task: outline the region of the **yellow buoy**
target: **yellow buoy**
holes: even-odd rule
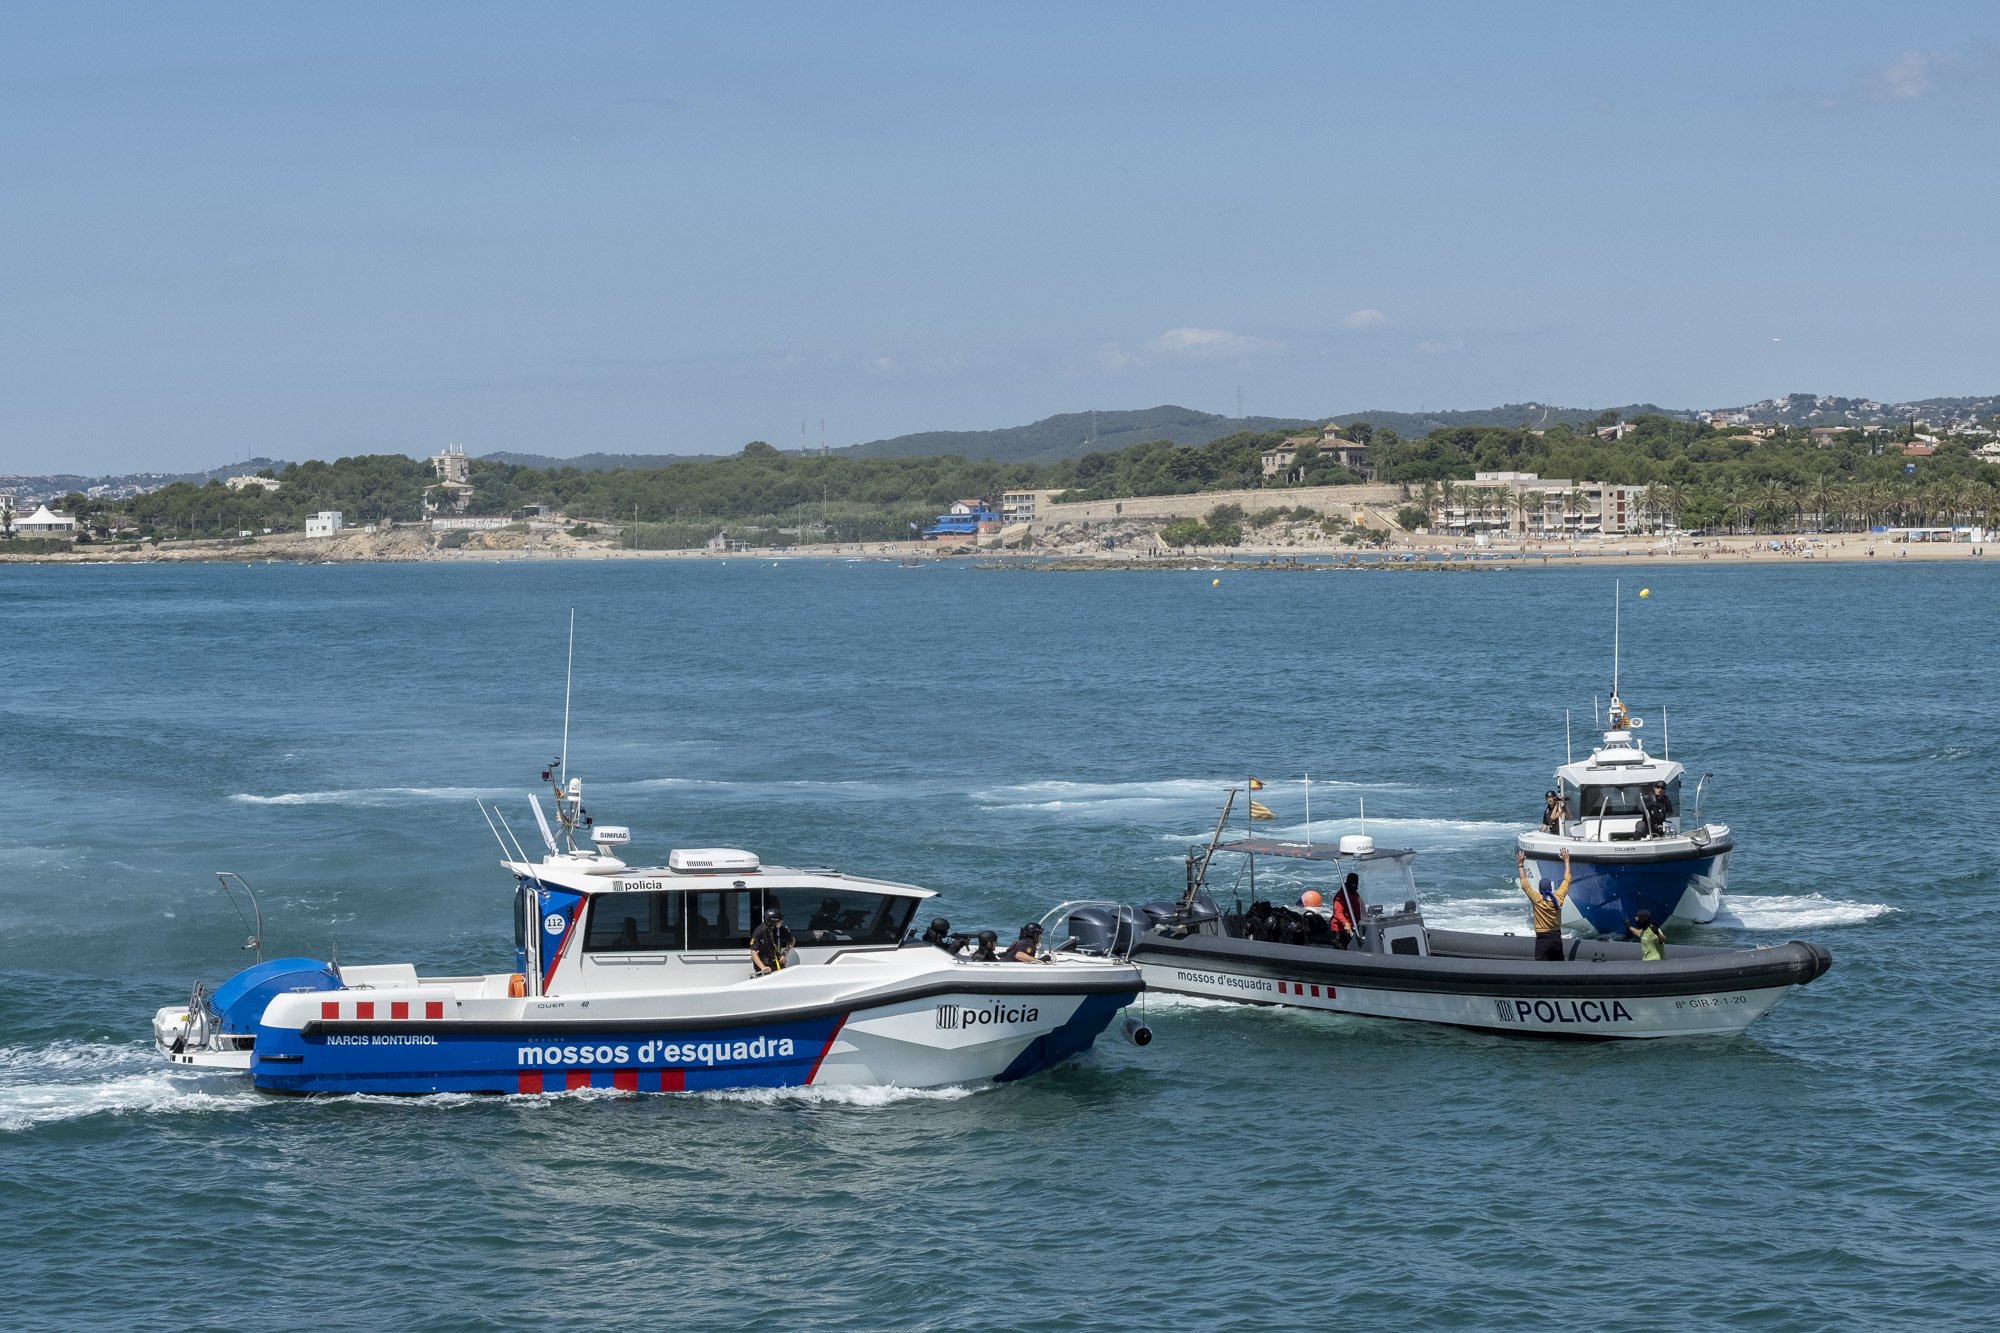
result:
[[[1220,581],[1219,577],[1211,580],[1211,586],[1219,586]]]
[[[1650,596],[1650,589],[1642,588],[1639,594],[1640,598],[1646,598]]]

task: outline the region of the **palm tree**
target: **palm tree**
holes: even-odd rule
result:
[[[1815,530],[1823,532],[1826,527],[1827,517],[1835,497],[1834,486],[1828,474],[1822,473],[1810,484],[1808,496],[1816,515]]]
[[[1756,511],[1766,516],[1772,532],[1778,532],[1784,515],[1789,505],[1790,497],[1788,489],[1783,482],[1772,478],[1759,488]]]
[[[1687,508],[1690,496],[1688,488],[1682,483],[1669,481],[1650,488],[1649,493],[1658,492],[1663,516],[1672,526],[1678,527],[1682,512]]]
[[[1563,498],[1565,514],[1574,514],[1579,520],[1576,530],[1581,531],[1581,518],[1587,512],[1589,500],[1587,492],[1580,486],[1575,486]]]
[[[1441,525],[1436,522],[1436,514],[1440,504],[1440,492],[1437,483],[1432,480],[1426,480],[1420,486],[1417,498],[1426,515],[1427,521],[1434,530]]]
[[[1524,489],[1515,489],[1510,496],[1509,505],[1515,516],[1518,524],[1518,531],[1525,536],[1528,530],[1528,517],[1531,511],[1539,510],[1539,499],[1532,493]]]

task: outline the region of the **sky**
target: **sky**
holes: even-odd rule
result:
[[[1057,412],[1161,405],[1289,417],[1539,402],[1720,407],[1798,391],[1898,399],[2000,392],[1994,237],[2000,234],[2000,9],[1988,4],[1029,4],[93,4],[0,6],[0,473],[162,471],[373,452],[722,453],[759,438],[784,448],[1025,423]]]

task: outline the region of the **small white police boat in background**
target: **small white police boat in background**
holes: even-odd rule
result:
[[[726,848],[676,849],[662,868],[632,869],[611,853],[628,840],[624,829],[592,828],[575,779],[555,791],[562,846],[535,807],[549,854],[533,862],[515,845],[503,864],[517,879],[515,970],[480,976],[423,976],[409,963],[354,966],[299,957],[262,962],[154,1017],[160,1052],[176,1064],[246,1072],[259,1090],[306,1094],[538,1093],[590,1088],[654,1091],[842,1085],[934,1086],[1017,1079],[1084,1051],[1143,987],[1138,968],[1127,962],[1072,954],[1034,963],[976,962],[907,941],[911,919],[932,890],[829,870],[767,867],[752,853]],[[752,976],[749,935],[772,907],[781,910],[796,940],[795,957],[774,973]],[[1127,1034],[1142,1045],[1151,1035],[1128,1019]]]
[[[1832,965],[1828,951],[1803,941],[1745,950],[1668,944],[1665,959],[1646,962],[1637,943],[1568,939],[1563,962],[1534,960],[1532,934],[1486,934],[1429,928],[1417,904],[1410,850],[1378,849],[1366,835],[1348,835],[1332,846],[1248,839],[1190,849],[1182,897],[1139,905],[1065,903],[1050,915],[1067,921],[1068,937],[1059,950],[1138,963],[1150,989],[1232,1001],[1436,1023],[1513,1035],[1603,1039],[1719,1035],[1739,1032]],[[1356,875],[1361,905],[1299,909],[1263,901],[1225,913],[1205,890],[1206,869],[1216,851],[1301,861]],[[1354,928],[1342,939],[1338,928],[1351,916]],[[1330,905],[1340,892],[1329,884]]]

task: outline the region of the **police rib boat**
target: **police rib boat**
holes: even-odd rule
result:
[[[1585,1038],[1654,1038],[1738,1033],[1832,964],[1828,951],[1803,941],[1745,950],[1668,944],[1663,960],[1643,961],[1639,944],[1568,938],[1563,961],[1535,961],[1533,935],[1473,933],[1429,927],[1417,905],[1412,851],[1377,848],[1366,835],[1350,835],[1329,846],[1247,839],[1189,850],[1186,889],[1180,898],[1137,905],[1067,903],[1050,914],[1068,921],[1063,950],[1137,963],[1149,989],[1232,1001],[1436,1023],[1508,1034]],[[1224,913],[1205,885],[1208,863],[1217,851],[1326,864],[1347,880],[1323,902],[1315,890],[1301,895],[1299,908],[1259,900]]]
[[[842,1085],[930,1086],[1015,1080],[1084,1051],[1142,988],[1139,969],[1127,961],[1073,954],[1032,962],[977,962],[908,940],[910,920],[932,890],[830,870],[771,867],[750,852],[725,848],[675,849],[661,868],[631,869],[612,852],[630,839],[626,830],[594,826],[581,807],[581,784],[556,782],[560,843],[534,803],[548,855],[534,861],[502,838],[503,864],[516,880],[514,969],[484,976],[428,976],[406,962],[358,966],[304,958],[266,960],[154,1017],[154,1040],[175,1064],[245,1072],[258,1089],[288,1093],[538,1093],[590,1088],[654,1091]],[[752,936],[781,917],[789,936],[772,939],[775,970],[752,975]]]

